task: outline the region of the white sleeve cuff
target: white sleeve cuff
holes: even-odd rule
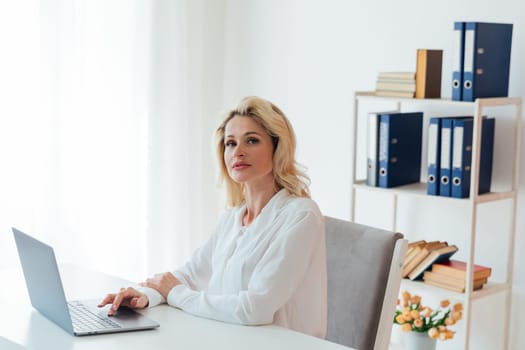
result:
[[[158,305],[162,303],[166,303],[166,301],[164,297],[156,290],[152,288],[146,287],[142,287],[138,289],[138,291],[145,294],[148,298],[149,302],[148,307],[152,307]]]
[[[187,293],[191,291],[191,289],[187,286],[183,284],[179,284],[171,289],[167,297],[167,303],[172,306],[181,308],[181,302],[184,298]]]
[[[172,274],[183,284],[190,287],[192,286],[187,279],[186,279],[184,274],[177,270],[178,271],[173,271]]]

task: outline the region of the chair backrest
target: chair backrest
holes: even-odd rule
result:
[[[328,325],[326,339],[344,345],[360,350],[386,350],[389,344],[395,307],[401,281],[401,268],[403,259],[407,249],[407,243],[402,234],[379,229],[325,216],[327,256],[328,290]]]

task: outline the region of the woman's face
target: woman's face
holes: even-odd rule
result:
[[[273,147],[272,140],[263,127],[250,117],[244,116],[235,116],[226,124],[224,141],[225,145],[224,160],[230,177],[236,182],[245,184],[263,184],[266,182],[273,182]]]

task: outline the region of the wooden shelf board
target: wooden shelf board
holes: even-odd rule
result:
[[[412,281],[408,279],[402,279],[401,287],[400,290],[402,291],[406,289],[412,293],[413,290],[415,294],[423,292],[431,293],[432,295],[436,295],[441,298],[449,298],[449,297],[460,300],[466,300],[467,297],[465,293],[460,293],[426,284],[422,281]],[[482,289],[473,292],[471,296],[472,300],[480,299],[490,295],[493,295],[510,289],[509,283],[497,283],[489,281]]]
[[[469,202],[470,198],[459,198],[438,196],[428,195],[426,191],[426,183],[415,183],[407,185],[390,188],[373,187],[366,184],[366,180],[359,180],[354,183],[354,188],[358,190],[372,191],[376,191],[388,194],[392,194],[408,196],[423,196],[426,198],[433,198],[431,200],[442,201]],[[480,195],[475,199],[477,203],[484,203],[508,199],[512,199],[516,197],[516,191],[510,191],[506,192],[491,192]]]

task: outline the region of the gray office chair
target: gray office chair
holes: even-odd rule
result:
[[[403,259],[407,249],[407,242],[400,233],[395,233],[329,217],[325,217],[327,256],[328,290],[328,317],[327,340],[360,350],[386,350],[389,344],[395,307],[401,281],[401,268]]]

